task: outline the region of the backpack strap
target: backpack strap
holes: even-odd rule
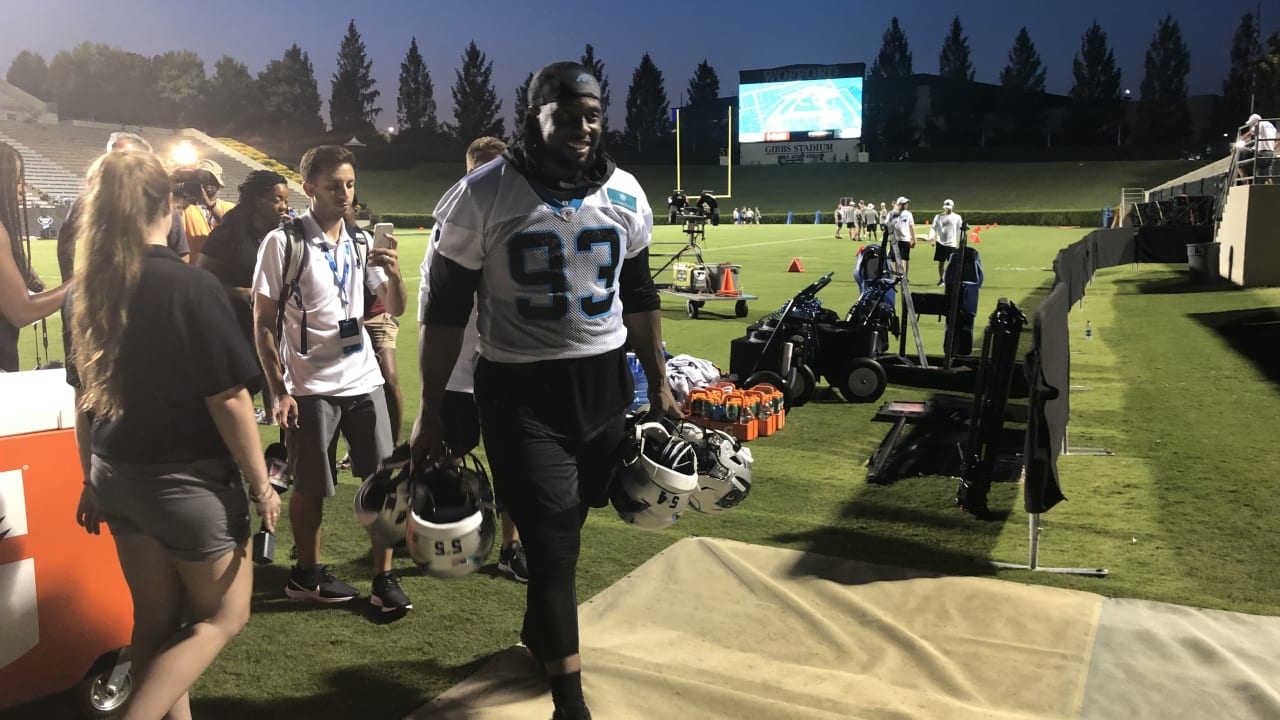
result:
[[[306,355],[309,349],[307,323],[307,311],[301,297],[300,278],[306,264],[308,253],[304,226],[300,218],[288,218],[281,221],[280,229],[284,232],[285,240],[281,295],[278,299],[277,319],[276,326],[278,339],[283,339],[284,320],[287,303],[292,299],[296,302],[302,313],[300,332],[300,353]]]

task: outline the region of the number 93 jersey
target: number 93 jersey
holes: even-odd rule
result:
[[[623,260],[637,256],[649,244],[654,216],[641,187],[632,174],[616,169],[604,185],[582,198],[564,202],[545,199],[504,157],[491,162],[457,182],[444,196],[434,212],[438,230],[431,252],[438,253],[467,269],[482,271],[477,293],[481,355],[494,362],[517,363],[595,356],[619,348],[626,340],[618,281]]]

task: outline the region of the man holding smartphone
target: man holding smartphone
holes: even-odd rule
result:
[[[388,234],[381,247],[368,248],[369,236],[347,221],[355,193],[354,155],[342,146],[322,146],[306,151],[299,166],[311,208],[294,222],[267,235],[260,246],[253,280],[255,341],[267,382],[276,398],[276,420],[287,429],[288,456],[295,485],[288,505],[298,557],[284,589],[288,597],[323,603],[342,603],[356,598],[360,593],[319,564],[323,500],[335,494],[337,436],[340,430],[349,445],[353,474],[364,480],[393,449],[391,426],[382,389],[383,381],[363,322],[366,287],[393,315],[403,312],[407,300],[393,235]],[[391,571],[392,549],[374,544],[372,555],[374,570],[370,602],[384,612],[404,611],[413,607]],[[301,253],[301,265],[286,260],[295,250]]]
[[[384,381],[383,388],[390,421],[393,443],[398,444],[400,439],[403,413],[403,400],[398,378],[397,353],[397,342],[399,327],[398,314],[389,313],[385,304],[372,292],[366,291],[364,326],[369,336],[372,348]],[[393,223],[378,223],[374,225],[373,249],[394,247]]]

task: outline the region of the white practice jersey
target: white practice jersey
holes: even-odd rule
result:
[[[954,248],[959,246],[960,234],[963,221],[960,214],[953,212],[949,214],[941,213],[935,215],[931,227],[930,235],[936,239],[938,243],[944,246]]]
[[[616,169],[607,183],[583,199],[558,204],[541,199],[527,179],[501,157],[462,179],[445,194],[434,213],[439,233],[428,252],[436,252],[465,268],[482,272],[477,294],[481,355],[494,362],[517,363],[595,356],[621,347],[626,339],[618,281],[623,259],[634,257],[649,245],[654,216],[641,187],[632,174]]]

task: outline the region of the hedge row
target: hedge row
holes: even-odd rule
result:
[[[988,211],[975,210],[963,212],[963,217],[970,226],[993,224],[1041,226],[1065,226],[1100,227],[1102,219],[1101,210],[1049,210],[1027,211]],[[430,228],[435,222],[430,214],[388,213],[374,218],[378,222],[390,222],[401,228]],[[785,213],[762,213],[760,224],[785,224],[789,215]],[[794,224],[813,224],[814,212],[792,213],[790,221]],[[917,223],[923,225],[931,220],[932,214],[916,212]],[[822,224],[832,224],[832,214],[828,211],[823,211],[821,218]],[[731,215],[726,216],[722,211],[721,224],[732,224]],[[655,219],[658,224],[666,224],[666,217],[660,216]]]

